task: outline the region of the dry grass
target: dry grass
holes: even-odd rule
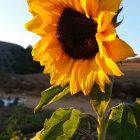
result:
[[[50,86],[49,81],[49,75],[37,74],[19,75],[1,74],[0,79],[0,90],[5,93],[12,94],[19,94],[26,93],[27,95],[36,96],[40,96],[41,91],[42,91]],[[118,64],[120,68],[124,73],[124,76],[118,77],[115,78],[115,82],[113,90],[113,97],[118,97],[125,98],[126,96],[127,95],[137,97],[139,97],[140,93],[140,63],[124,63],[121,65],[122,64]]]

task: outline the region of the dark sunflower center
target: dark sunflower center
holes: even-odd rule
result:
[[[62,13],[61,16],[58,21],[57,31],[58,39],[61,42],[63,51],[67,54],[74,59],[85,59],[94,57],[99,50],[98,45],[96,40],[95,35],[97,31],[97,25],[92,18],[88,18],[84,15],[70,8],[65,8]]]

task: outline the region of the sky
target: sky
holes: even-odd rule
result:
[[[18,44],[24,47],[25,49],[28,45],[32,45],[32,46],[40,40],[40,37],[37,35],[26,30],[25,27],[25,23],[32,19],[32,15],[28,12],[28,8],[27,1],[25,0],[1,0],[0,9],[0,41],[5,41]],[[122,24],[118,27],[116,28],[117,32],[117,33],[121,39],[122,39],[130,45],[138,56],[139,58],[140,56],[140,8],[140,0],[123,0],[123,3],[122,1],[121,6],[123,6],[123,9],[120,15],[118,20],[124,19],[123,20]]]

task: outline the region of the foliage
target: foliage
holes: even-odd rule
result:
[[[41,109],[49,104],[50,104],[58,100],[64,96],[69,93],[70,89],[69,91],[69,85],[67,84],[66,86],[62,87],[59,85],[55,85],[49,88],[41,93],[42,94],[41,99],[38,105],[34,110],[35,111],[39,109]]]
[[[45,125],[44,126],[43,131],[40,136],[40,139],[43,140],[49,139],[50,140],[62,140],[62,139],[66,140],[70,138],[71,138],[75,131],[79,123],[80,117],[80,113],[81,115],[80,111],[78,111],[72,108],[68,108],[70,109],[59,109],[55,111],[49,120],[48,119],[45,121]],[[31,140],[36,139],[37,136],[38,138],[38,135],[37,135]]]
[[[16,128],[21,128],[27,125],[31,126],[36,124],[40,124],[40,122],[42,122],[47,118],[51,117],[53,110],[48,110],[44,112],[45,111],[39,111],[38,114],[34,114],[32,109],[31,109],[24,107],[20,106],[20,107],[1,108],[2,112],[7,112],[7,115],[3,118],[4,119],[0,118],[0,125],[2,126],[6,126],[6,128],[1,131],[3,132],[0,132],[0,140],[19,140],[19,138],[24,138],[24,140],[25,140],[24,135],[23,131]],[[21,127],[18,127],[19,126]]]
[[[22,139],[26,140],[25,136],[24,138],[23,135],[20,130],[15,130],[13,129],[14,127],[17,123],[17,119],[12,117],[12,115],[6,122],[7,126],[6,130],[1,132],[0,135],[0,139],[3,140],[18,140]]]
[[[108,134],[115,138],[115,140],[139,140],[140,138],[140,101],[138,98],[134,104],[121,104],[113,108],[111,114],[109,118],[108,130]]]
[[[111,96],[112,89],[114,81],[114,77],[110,77],[111,82],[112,81],[110,85],[106,85],[106,94],[102,93],[97,84],[94,85],[91,91],[90,95],[91,103],[96,112],[98,119],[98,121],[93,115],[87,115],[89,114],[83,115],[93,119],[92,120],[96,123],[94,123],[88,120],[84,123],[82,114],[80,111],[74,110],[75,111],[80,113],[77,113],[82,115],[78,115],[74,116],[74,119],[70,120],[72,113],[73,108],[65,109],[59,109],[55,112],[53,114],[50,119],[46,119],[44,128],[31,140],[33,140],[37,138],[43,140],[47,139],[54,140],[69,140],[67,139],[76,140],[84,140],[86,139],[85,134],[81,135],[74,134],[74,132],[79,132],[75,130],[81,129],[84,133],[89,134],[96,139],[97,133],[98,131],[98,139],[101,140],[105,140],[106,130],[108,135],[107,138],[109,140],[110,138],[109,136],[113,137],[117,140],[127,140],[131,139],[135,136],[135,140],[139,139],[140,127],[139,121],[140,107],[140,100],[137,99],[136,103],[135,103],[131,105],[119,105],[119,106],[112,109],[112,112],[105,116],[105,112],[108,104],[110,100]],[[66,94],[69,92],[69,86],[67,85],[64,87],[58,86],[60,85],[55,85],[48,89],[43,92],[42,91],[42,95],[41,100],[39,104],[35,109],[36,110],[41,109],[45,106],[56,101],[61,98]],[[127,135],[126,127],[128,127],[129,131],[132,131],[129,136],[125,136]],[[95,128],[95,124],[96,124],[97,130],[96,132]],[[127,120],[128,122],[125,121]],[[76,121],[77,123],[74,122]],[[109,126],[108,124],[109,121]],[[125,135],[123,134],[126,133]]]
[[[54,112],[51,110],[47,110],[47,111],[43,113],[33,114],[29,114],[21,115],[15,114],[14,113],[13,118],[16,118],[17,119],[17,123],[20,125],[32,124],[36,123],[40,123],[40,122],[45,120],[47,118],[51,117],[51,114]]]
[[[96,139],[97,133],[96,128],[96,124],[93,122],[94,121],[87,117],[85,118],[86,117],[82,118],[81,118],[78,128],[79,129],[84,131],[89,134],[95,139]],[[79,133],[75,133],[71,138],[70,140],[87,140],[87,138]]]
[[[33,113],[32,109],[27,108],[25,107],[20,106],[16,107],[10,107],[10,109],[6,108],[5,109],[4,111],[6,112],[7,111],[11,112],[12,110],[12,116],[9,112],[10,119],[11,118],[16,120],[16,124],[21,125],[32,124],[36,123],[40,123],[40,122],[45,120],[46,118],[50,118],[53,112],[53,110],[40,111],[36,114]],[[4,122],[8,119],[9,121],[9,117],[8,118],[4,118],[6,119],[2,121]],[[2,125],[1,122],[0,125]]]
[[[112,91],[112,89],[114,81],[114,77],[110,77],[111,83],[110,85],[106,85],[105,89],[105,91],[106,89],[105,94],[101,92],[100,87],[96,84],[95,83],[91,90],[90,95],[91,100],[90,101],[96,112],[99,117],[102,118],[104,114],[110,100],[111,95]]]

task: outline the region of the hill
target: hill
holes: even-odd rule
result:
[[[19,74],[24,74],[35,73],[42,72],[43,68],[41,68],[39,63],[33,61],[33,59],[31,55],[32,47],[33,46],[29,46],[25,49],[21,46],[19,45],[6,42],[0,41],[0,71],[3,72]]]
[[[122,62],[127,63],[140,63],[140,57],[136,57],[138,58],[127,59],[124,61]]]

